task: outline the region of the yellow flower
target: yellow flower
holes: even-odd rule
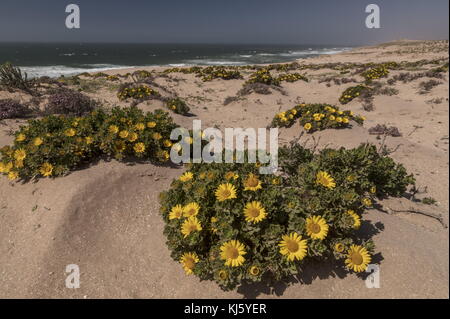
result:
[[[21,142],[25,140],[26,139],[26,135],[21,133],[16,137],[16,141],[19,142]]]
[[[169,214],[169,220],[178,219],[180,219],[183,215],[183,208],[180,204],[177,205],[173,207],[172,208]]]
[[[332,122],[333,121],[336,119],[334,115],[330,115],[329,118]]]
[[[43,142],[43,141],[40,137],[36,137],[33,141],[33,144],[36,146],[40,146]]]
[[[345,261],[347,268],[351,269],[356,272],[361,272],[366,270],[368,265],[371,261],[371,257],[367,250],[363,247],[358,245],[352,245],[348,251],[347,259]]]
[[[8,179],[10,180],[14,180],[18,178],[19,176],[17,172],[15,171],[10,171],[8,174]]]
[[[350,175],[346,177],[347,181],[352,182],[354,182],[356,180],[356,176],[354,175]]]
[[[137,140],[138,138],[138,134],[134,132],[131,132],[128,137],[128,140],[131,142],[133,142]]]
[[[363,204],[368,207],[372,205],[372,203],[371,199],[367,198],[363,198],[362,201]]]
[[[334,250],[337,252],[342,253],[344,251],[345,247],[342,243],[336,243],[334,247]]]
[[[237,198],[236,194],[236,190],[235,186],[229,183],[225,183],[227,184],[223,184],[219,185],[219,186],[215,192],[215,194],[216,198],[220,201],[224,201],[230,199]]]
[[[180,261],[186,274],[189,275],[191,275],[195,266],[195,264],[199,262],[199,260],[198,256],[195,252],[193,253],[184,253],[181,258]]]
[[[93,138],[89,136],[84,138],[86,139],[85,140],[86,144],[92,144],[93,142]]]
[[[20,161],[25,159],[27,154],[26,155],[26,151],[23,149],[16,149],[14,153],[14,157],[15,159]]]
[[[108,129],[110,133],[115,134],[117,134],[119,130],[119,129],[116,125],[112,125],[108,127],[110,128]]]
[[[342,117],[337,117],[336,120],[336,122],[341,123],[343,121]]]
[[[173,144],[171,141],[166,139],[163,143],[165,147],[171,147]]]
[[[284,256],[286,256],[289,261],[302,260],[306,256],[307,250],[307,240],[302,240],[301,236],[294,232],[290,233],[292,234],[282,236],[282,240],[279,244],[280,248],[280,253]]]
[[[133,148],[136,153],[141,153],[145,152],[145,150],[146,148],[144,143],[136,143]]]
[[[308,217],[306,220],[306,231],[308,235],[309,236],[313,239],[316,239],[323,240],[327,235],[329,228],[324,218],[320,216],[311,216],[313,217]]]
[[[142,131],[145,129],[145,125],[142,123],[137,123],[135,126],[136,129]]]
[[[124,139],[128,137],[129,133],[127,130],[122,130],[121,132],[120,130],[119,136]]]
[[[23,168],[24,165],[23,160],[16,160],[14,164],[15,167],[18,168]]]
[[[184,236],[184,238],[185,238],[195,231],[201,231],[202,229],[202,227],[199,221],[196,217],[190,217],[184,221],[181,227],[181,232]]]
[[[224,281],[228,278],[228,274],[227,271],[223,270],[220,270],[218,273],[218,277],[223,281]]]
[[[49,163],[44,163],[41,167],[39,171],[41,174],[42,175],[45,177],[51,176],[53,171],[53,166]]]
[[[76,134],[76,130],[72,128],[69,128],[71,129],[67,129],[65,132],[65,135],[68,137],[72,137]]]
[[[156,127],[157,123],[156,125],[156,122],[150,121],[152,122],[147,122],[147,126],[148,128],[152,128]]]
[[[348,122],[349,124],[349,119],[346,117],[345,116],[342,120],[342,122],[347,124]]]
[[[121,141],[115,141],[115,147],[118,152],[122,152],[124,151],[126,147],[125,142]]]
[[[244,263],[245,259],[244,257],[243,257],[246,253],[244,245],[237,240],[230,240],[222,245],[220,248],[221,253],[220,254],[222,260],[225,260],[225,266],[229,266],[234,267],[240,266]]]
[[[257,190],[262,188],[261,183],[257,176],[256,176],[252,173],[250,173],[246,180],[244,182],[244,190],[256,191]]]
[[[225,177],[226,180],[235,179],[236,179],[240,176],[239,175],[232,171],[230,171],[226,173],[224,177]]]
[[[361,220],[359,215],[357,214],[352,210],[347,210],[347,214],[351,216],[352,217],[354,221],[353,228],[357,229],[359,228],[361,224]]]
[[[257,266],[251,266],[249,269],[249,274],[253,276],[257,276],[259,275],[261,271],[259,267]]]
[[[6,164],[5,164],[1,162],[0,163],[0,173],[9,173],[10,171],[13,167],[13,163],[11,162],[10,162]]]
[[[158,140],[162,138],[162,135],[159,133],[157,132],[153,134],[152,137],[153,139]]]
[[[267,214],[264,208],[259,201],[253,201],[248,203],[247,203],[244,209],[244,213],[246,221],[250,222],[257,223],[265,219]]]
[[[370,190],[370,191],[372,194],[376,193],[376,186],[372,186]]]
[[[311,123],[307,123],[304,125],[304,129],[306,130],[310,130],[312,127]]]
[[[336,185],[334,180],[328,173],[323,171],[319,171],[316,176],[316,184],[317,184],[321,185],[330,189],[334,188]]]
[[[200,207],[197,203],[193,202],[191,202],[183,207],[183,215],[186,217],[193,217],[197,215],[200,209]]]
[[[192,172],[186,172],[180,176],[179,179],[182,182],[186,182],[192,180],[194,176]]]

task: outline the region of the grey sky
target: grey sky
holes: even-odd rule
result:
[[[448,20],[449,0],[324,0],[320,1],[282,0],[122,0],[73,0],[69,1],[53,0],[26,1],[22,0],[0,0],[0,42],[10,41],[65,42],[114,42],[231,43],[279,43],[302,44],[337,44],[344,45],[377,43],[401,38],[422,39],[448,39]],[[65,28],[65,7],[70,3],[78,4],[81,9],[81,30],[69,30]],[[381,29],[366,29],[364,23],[366,15],[364,8],[371,3],[379,4],[381,11]]]

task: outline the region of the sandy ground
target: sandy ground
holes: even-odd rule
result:
[[[368,128],[381,124],[398,127],[403,137],[387,137],[385,144],[392,148],[399,147],[391,156],[406,166],[416,177],[418,186],[428,192],[417,197],[434,197],[438,202],[436,206],[414,203],[404,198],[381,201],[384,211],[372,209],[367,215],[360,231],[362,236],[372,235],[379,252],[381,288],[367,289],[364,281],[354,275],[346,275],[333,265],[312,265],[288,287],[281,283],[270,289],[262,285],[244,286],[230,292],[223,292],[214,282],[201,282],[194,276],[185,276],[182,267],[171,259],[162,233],[164,224],[159,215],[158,193],[169,187],[171,180],[183,173],[181,168],[145,164],[129,165],[115,161],[98,163],[88,168],[76,171],[62,178],[25,183],[10,182],[5,178],[0,178],[0,298],[292,298],[449,298],[449,232],[437,220],[423,215],[394,212],[398,210],[415,210],[441,215],[447,225],[449,200],[448,177],[448,71],[442,83],[426,94],[418,94],[418,85],[424,78],[407,83],[396,82],[397,96],[375,96],[373,112],[366,112],[356,100],[342,107],[368,118],[364,126],[343,130],[327,130],[312,134],[320,145],[353,147],[368,141],[380,145],[381,140],[368,133]],[[185,117],[174,114],[175,122],[191,128],[193,119],[202,119],[202,127],[267,127],[276,112],[290,108],[300,101],[338,104],[338,98],[345,88],[356,84],[328,85],[317,80],[329,76],[362,78],[350,75],[339,75],[336,70],[305,71],[311,82],[282,83],[285,95],[275,91],[269,95],[252,94],[239,101],[223,106],[225,97],[236,95],[245,80],[216,80],[205,83],[191,75],[176,73],[157,78],[156,82],[175,92],[188,103],[194,116]],[[410,61],[425,59],[448,58],[448,43],[406,41],[357,49],[341,54],[316,57],[300,63]],[[114,89],[106,87],[88,94],[109,106],[130,104],[118,100]],[[81,288],[67,290],[65,283],[67,264],[78,264],[81,271]],[[2,120],[0,124],[0,146],[11,143],[10,130],[18,127],[25,120]],[[300,135],[302,131],[297,123],[292,128],[280,130],[280,142],[287,142]],[[0,91],[0,98],[12,97],[24,101],[30,98],[24,94]],[[162,107],[160,102],[150,101],[138,105],[146,111]],[[301,139],[306,145],[314,143],[310,135]],[[436,66],[427,65],[409,72],[419,72]],[[401,72],[392,70],[390,77]],[[430,102],[442,98],[441,103]]]

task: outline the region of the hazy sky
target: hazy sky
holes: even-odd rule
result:
[[[67,42],[118,42],[225,43],[278,43],[301,44],[368,44],[388,41],[401,38],[422,39],[448,39],[449,20],[448,16],[449,0],[314,0],[309,1],[299,0],[68,0],[0,0],[0,41]],[[81,29],[71,31],[65,27],[65,6],[71,3],[79,4],[81,11]],[[381,29],[366,29],[365,24],[365,6],[371,3],[379,4],[381,11]]]

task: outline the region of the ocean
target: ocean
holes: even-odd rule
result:
[[[241,65],[288,62],[301,58],[306,58],[323,54],[334,54],[351,49],[350,47],[301,45],[246,45],[216,44],[88,44],[47,43],[43,44],[29,43],[0,43],[0,63],[10,62],[19,67],[31,77],[45,76],[56,77],[63,75],[71,75],[84,72],[93,72],[143,66],[178,66],[201,65]]]

